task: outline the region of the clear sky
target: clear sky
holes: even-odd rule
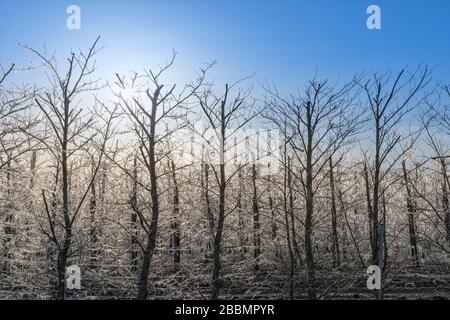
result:
[[[433,78],[444,83],[450,83],[450,1],[446,0],[316,0],[312,1],[300,0],[285,1],[273,0],[130,0],[126,1],[110,0],[38,0],[0,0],[0,63],[7,64],[14,62],[25,66],[30,60],[30,54],[18,46],[19,42],[41,49],[44,43],[62,57],[67,56],[71,48],[87,48],[98,35],[102,36],[101,44],[105,46],[98,58],[99,74],[109,78],[116,72],[139,70],[161,63],[170,56],[172,48],[178,52],[177,69],[180,77],[194,72],[202,63],[217,60],[218,64],[214,76],[220,80],[232,81],[256,72],[255,83],[265,79],[276,82],[278,86],[289,90],[301,84],[318,70],[321,77],[340,78],[346,79],[363,70],[375,71],[390,68],[414,67],[421,62],[436,67]],[[368,30],[366,26],[367,8],[371,4],[379,5],[382,13],[382,30]],[[71,3],[81,7],[81,30],[67,30],[66,25],[66,9]]]

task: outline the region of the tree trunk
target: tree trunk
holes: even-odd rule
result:
[[[176,171],[175,165],[173,161],[171,161],[172,173],[172,177],[174,186],[173,203],[173,214],[171,226],[172,231],[171,240],[172,247],[173,253],[174,270],[178,270],[181,259],[181,249],[180,251],[181,245],[180,235],[179,214],[180,210],[179,205],[179,191],[175,169]]]
[[[65,277],[68,255],[72,239],[72,222],[70,218],[69,197],[69,181],[68,158],[68,146],[69,124],[69,117],[70,113],[69,108],[69,102],[66,97],[64,104],[64,117],[63,134],[61,154],[62,178],[62,189],[63,205],[62,210],[64,221],[64,239],[61,246],[58,251],[57,268],[58,273],[57,294],[57,300],[65,300],[65,290],[66,288]]]
[[[372,255],[371,261],[373,262],[374,260],[376,243],[375,241],[374,228],[373,230],[374,224],[374,219],[373,214],[372,201],[370,193],[371,193],[371,189],[369,179],[369,171],[368,166],[366,161],[364,161],[364,178],[365,186],[366,200],[368,216],[370,246]]]
[[[95,183],[93,182],[90,188],[90,201],[89,205],[90,215],[91,220],[90,231],[90,238],[92,250],[91,253],[91,268],[95,268],[97,266],[98,256],[98,242],[97,227],[96,229],[97,223],[97,199]],[[92,170],[93,176],[95,170],[94,165],[94,161],[92,161]],[[91,178],[94,179],[94,176]]]
[[[406,167],[406,161],[403,161],[402,164],[404,180],[406,191],[407,199],[408,221],[409,232],[410,246],[411,257],[412,257],[416,266],[419,266],[417,240],[415,228],[415,215],[417,211],[415,202],[413,198],[412,192],[410,187],[410,183]]]
[[[289,296],[290,300],[294,299],[293,292],[294,294],[294,283],[295,261],[295,257],[291,241],[291,229],[289,225],[289,219],[288,198],[288,193],[289,177],[288,179],[290,168],[289,162],[287,154],[287,143],[285,140],[284,158],[284,162],[285,166],[283,184],[283,192],[284,216],[286,228],[286,239],[288,248],[289,258]]]
[[[330,168],[330,183],[331,203],[331,207],[332,229],[332,246],[333,264],[333,268],[339,267],[341,263],[340,258],[339,240],[338,236],[337,227],[337,210],[335,190],[335,185],[333,167],[333,162],[331,156],[329,160]]]
[[[151,208],[151,220],[147,237],[147,244],[144,251],[142,267],[139,279],[137,300],[146,300],[148,293],[148,278],[150,265],[152,260],[156,245],[156,240],[158,227],[159,211],[159,201],[157,183],[156,161],[155,148],[156,115],[157,101],[160,91],[162,87],[158,87],[152,100],[152,105],[150,129],[150,139],[148,148],[148,167],[150,178]]]
[[[220,275],[221,263],[220,259],[221,251],[221,244],[224,224],[225,212],[225,164],[221,162],[220,167],[220,179],[219,202],[219,212],[217,228],[213,244],[213,262],[212,283],[211,300],[217,300],[219,295],[220,289]]]
[[[379,222],[380,200],[380,188],[381,152],[381,135],[380,120],[381,118],[378,103],[375,118],[375,134],[376,138],[375,145],[375,157],[373,185],[373,201],[372,224],[374,240],[373,241],[374,244],[372,254],[372,263],[378,265],[381,270],[381,278],[382,287],[377,293],[377,300],[383,300],[383,280],[384,252],[380,251],[384,248],[384,240],[383,238],[385,225]]]
[[[289,208],[289,212],[291,223],[291,232],[293,252],[295,253],[294,258],[294,265],[296,265],[298,259],[299,265],[303,265],[302,259],[297,240],[296,221],[295,217],[294,202],[293,186],[292,171],[292,160],[289,156],[287,161],[288,165],[288,174],[287,178],[288,182],[288,186]]]
[[[212,247],[211,243],[214,239],[215,227],[214,218],[212,211],[209,193],[209,165],[206,163],[202,163],[201,186],[206,209],[206,214],[208,221],[209,226],[207,241],[206,245],[205,262],[207,262],[210,256]]]
[[[219,177],[219,213],[216,233],[214,237],[213,250],[213,260],[212,283],[211,300],[217,300],[219,295],[220,287],[220,277],[221,263],[220,259],[221,253],[221,244],[223,232],[225,216],[225,198],[226,184],[225,161],[226,129],[225,108],[225,100],[223,100],[221,104],[220,117],[220,154]],[[228,91],[228,85],[226,85],[226,96]]]
[[[245,259],[245,254],[247,251],[245,246],[246,246],[244,235],[245,233],[244,229],[243,212],[242,200],[243,192],[242,179],[243,179],[241,170],[241,166],[239,165],[238,171],[239,170],[238,176],[239,184],[239,190],[237,202],[238,221],[238,225],[237,232],[238,232],[237,237],[239,240],[240,253],[240,257],[241,261]]]
[[[312,157],[313,149],[313,130],[311,104],[312,103],[308,102],[307,111],[307,129],[308,133],[307,135],[306,166],[306,206],[305,229],[305,246],[306,262],[308,278],[308,296],[310,300],[315,300],[317,299],[315,283],[315,268],[313,252],[313,242],[312,238],[314,205],[313,182],[313,162]]]
[[[253,234],[254,238],[253,238],[254,256],[253,254],[254,260],[254,270],[257,271],[259,270],[259,257],[261,253],[261,247],[260,228],[258,200],[256,183],[257,173],[255,164],[253,164],[252,169],[252,173],[253,195],[252,203],[253,215]]]
[[[269,210],[272,223],[271,234],[272,241],[277,239],[277,224],[274,207],[273,204],[273,200],[271,188],[271,183],[272,179],[270,175],[268,177],[268,188],[269,200],[268,198]]]
[[[37,151],[33,149],[30,161],[30,170],[29,189],[30,195],[27,206],[27,210],[32,217],[35,213],[35,200],[33,196],[33,194],[35,187],[36,170],[37,158]],[[25,227],[25,232],[27,239],[31,239],[32,234],[31,236],[32,227],[30,219],[26,218],[25,222],[26,228]],[[28,252],[27,255],[29,254]]]
[[[133,183],[131,199],[131,205],[133,209],[131,215],[131,227],[132,231],[131,242],[131,270],[133,274],[137,271],[138,259],[138,239],[137,241],[138,235],[138,216],[136,211],[134,210],[138,208],[138,174],[137,161],[137,157],[134,157],[133,164],[133,179],[132,183]]]

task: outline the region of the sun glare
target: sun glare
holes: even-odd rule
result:
[[[120,93],[122,97],[123,98],[127,100],[131,100],[137,97],[137,92],[135,88],[131,87],[127,87],[123,89],[122,89]]]

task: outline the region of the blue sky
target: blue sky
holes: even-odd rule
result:
[[[97,58],[100,76],[111,77],[116,73],[147,68],[162,62],[170,56],[172,48],[179,53],[176,68],[179,77],[187,79],[202,63],[218,60],[213,77],[221,81],[233,81],[255,72],[255,83],[265,79],[276,82],[278,86],[290,90],[300,85],[314,74],[317,66],[321,77],[346,79],[363,70],[375,71],[390,68],[394,70],[423,63],[436,67],[433,77],[440,82],[450,83],[450,25],[449,21],[450,0],[408,0],[333,0],[297,1],[229,0],[216,1],[208,0],[130,0],[126,1],[110,0],[44,0],[36,1],[18,0],[12,1],[0,0],[0,63],[7,64],[13,62],[24,65],[30,61],[30,54],[16,45],[20,42],[41,49],[44,43],[61,57],[65,57],[72,48],[87,48],[98,35],[102,36],[101,44],[105,47]],[[82,29],[70,31],[66,29],[66,8],[72,4],[79,5],[82,11]],[[366,25],[366,9],[371,4],[380,5],[382,12],[382,30],[367,30]]]

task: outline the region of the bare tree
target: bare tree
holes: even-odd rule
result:
[[[260,219],[260,215],[258,201],[259,197],[258,195],[256,182],[257,180],[257,172],[256,165],[254,162],[252,165],[252,180],[253,192],[252,201],[253,223],[253,246],[254,270],[257,271],[259,270],[259,260],[261,253],[261,240]]]
[[[417,204],[414,197],[411,186],[411,181],[409,177],[406,162],[406,160],[403,160],[402,163],[403,174],[406,193],[408,213],[408,222],[410,245],[410,252],[416,266],[420,265],[419,264],[418,251],[417,238],[416,227],[415,216],[417,212]]]
[[[238,166],[237,170],[227,172],[227,164],[230,160],[226,158],[231,152],[235,135],[239,133],[258,113],[257,109],[252,110],[253,104],[249,103],[249,98],[250,90],[243,91],[238,89],[233,98],[232,94],[232,90],[239,82],[231,86],[226,83],[223,95],[217,95],[214,91],[212,86],[209,86],[201,93],[196,94],[204,117],[207,125],[207,130],[212,130],[216,143],[209,141],[205,141],[219,156],[218,163],[210,166],[213,172],[215,181],[218,188],[218,199],[217,218],[214,217],[213,246],[213,267],[211,283],[212,284],[210,299],[214,300],[218,299],[220,291],[221,258],[222,246],[222,240],[224,229],[225,218],[235,210],[238,206],[232,207],[226,202],[226,194],[227,188],[233,178],[240,170],[243,166]],[[197,131],[202,137],[206,133]]]
[[[173,206],[172,210],[172,214],[170,226],[171,230],[170,243],[170,247],[173,251],[173,260],[174,270],[178,272],[181,259],[181,241],[180,218],[180,197],[179,184],[177,178],[177,172],[175,163],[173,159],[168,159],[168,167],[172,172],[169,178],[169,187],[173,189],[172,202]]]
[[[165,91],[166,85],[163,84],[165,73],[173,66],[176,56],[174,51],[172,58],[163,66],[156,71],[150,70],[146,71],[144,75],[139,76],[135,73],[130,79],[116,75],[117,81],[119,104],[133,126],[133,130],[139,141],[140,161],[145,168],[149,178],[149,186],[144,185],[145,190],[149,191],[151,200],[150,220],[146,217],[145,210],[138,207],[133,208],[137,213],[143,228],[147,236],[146,243],[143,248],[143,259],[139,279],[137,299],[146,299],[148,294],[148,278],[151,261],[155,251],[160,210],[159,205],[158,177],[162,174],[158,173],[158,165],[169,156],[169,152],[158,150],[159,145],[178,130],[187,127],[187,114],[190,107],[190,99],[197,90],[203,85],[206,69],[202,70],[195,82],[187,85],[178,93],[175,91],[176,85],[172,85]],[[124,94],[127,90],[135,90],[131,97]],[[167,128],[165,132],[161,131]]]
[[[329,159],[339,151],[357,131],[359,124],[357,120],[359,113],[355,111],[355,96],[349,95],[355,86],[354,82],[349,83],[338,89],[334,86],[330,86],[327,81],[318,81],[314,80],[309,82],[304,91],[298,92],[297,96],[292,95],[287,99],[281,97],[275,88],[267,88],[266,90],[271,98],[269,102],[272,115],[268,116],[278,127],[283,134],[288,137],[289,145],[302,174],[299,178],[302,184],[306,210],[304,227],[306,263],[308,274],[308,293],[309,299],[317,299],[315,279],[314,247],[312,235],[314,228],[314,218],[316,214],[314,206],[314,198],[323,181],[325,166],[329,163]]]
[[[357,82],[364,92],[370,113],[373,129],[372,134],[374,155],[370,167],[372,174],[371,179],[372,192],[370,221],[372,225],[372,263],[378,265],[384,272],[386,251],[385,244],[385,219],[380,218],[383,205],[382,196],[386,189],[386,185],[383,186],[383,182],[397,163],[412,147],[417,137],[417,133],[412,139],[412,134],[398,132],[399,128],[405,116],[425,101],[426,96],[419,97],[420,92],[425,89],[430,81],[430,73],[427,67],[419,68],[409,75],[405,69],[394,75],[391,71],[384,74],[374,74],[372,79],[368,79],[365,83]],[[378,300],[383,298],[382,290],[378,290]]]
[[[134,274],[137,270],[138,260],[138,247],[139,243],[138,238],[139,233],[138,228],[138,215],[134,209],[131,215],[131,226],[132,230],[131,237],[131,262],[132,266],[131,270]],[[132,176],[133,174],[132,183],[132,192],[130,197],[131,207],[134,208],[139,208],[138,201],[138,187],[139,189],[138,180],[138,169],[137,156],[133,157],[133,161]]]
[[[99,86],[97,80],[91,80],[91,76],[95,70],[95,64],[93,58],[97,52],[98,38],[86,53],[71,54],[67,61],[69,65],[63,74],[58,70],[56,58],[28,47],[27,48],[40,58],[50,83],[48,87],[36,96],[35,102],[42,114],[45,125],[40,132],[26,130],[30,136],[42,143],[61,169],[60,186],[55,185],[53,209],[47,199],[46,189],[42,189],[42,194],[47,220],[47,227],[41,225],[41,230],[51,241],[55,245],[57,252],[56,266],[57,278],[56,298],[64,300],[66,288],[65,277],[67,262],[71,254],[71,247],[73,243],[75,221],[82,210],[83,205],[91,190],[101,164],[106,143],[111,133],[114,110],[110,113],[103,126],[96,121],[94,112],[84,111],[80,106],[80,94],[97,90]],[[88,153],[88,145],[94,145],[98,157],[85,184],[85,190],[78,199],[72,199],[70,191],[70,182],[71,172],[69,164],[83,153],[87,153],[90,161],[94,155]],[[56,203],[55,199],[61,199],[61,207]],[[101,126],[97,131],[97,124]]]
[[[333,159],[334,158],[330,157],[329,161],[330,173],[329,171],[330,181],[331,207],[332,229],[332,245],[333,263],[333,267],[339,267],[341,263],[340,259],[339,240],[337,228],[337,216],[336,193],[335,184]]]

